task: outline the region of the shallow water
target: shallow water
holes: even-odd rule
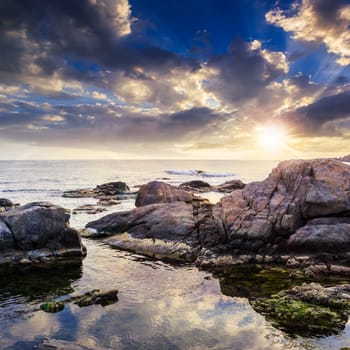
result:
[[[0,349],[29,349],[43,337],[71,340],[93,348],[97,345],[114,349],[243,349],[338,349],[350,344],[350,323],[340,335],[321,338],[293,338],[274,328],[260,315],[253,310],[249,303],[249,298],[274,292],[289,285],[289,281],[281,277],[276,284],[263,277],[257,278],[247,274],[211,274],[190,265],[172,265],[113,249],[97,241],[83,240],[89,252],[81,266],[69,268],[39,271],[15,272],[11,274],[0,274]],[[148,162],[89,162],[85,161],[77,164],[70,162],[2,162],[0,177],[2,196],[24,203],[33,200],[45,199],[72,208],[83,202],[95,201],[90,199],[69,199],[60,197],[63,190],[94,186],[107,181],[125,180],[132,186],[157,178],[168,177],[167,181],[175,184],[197,178],[191,175],[170,175],[163,172],[168,169],[181,170],[199,169],[212,173],[236,173],[235,177],[247,181],[263,179],[271,168],[271,163],[238,162],[226,165],[222,162],[202,162],[194,164],[180,161]],[[73,304],[67,304],[64,310],[58,313],[50,314],[39,309],[41,302],[69,294],[76,295],[95,289],[105,290],[119,288],[119,302],[105,307],[97,305],[80,308]],[[80,227],[96,216],[78,215],[72,217],[73,226]],[[133,201],[127,201],[110,209],[111,211],[127,209],[133,207]],[[233,178],[218,178],[203,179],[214,185]]]

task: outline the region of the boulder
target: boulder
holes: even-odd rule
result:
[[[219,192],[227,193],[231,193],[233,191],[238,189],[242,189],[245,187],[245,183],[244,183],[240,180],[237,179],[233,180],[227,181],[219,185],[213,187],[213,190]]]
[[[218,210],[221,211],[223,221],[228,234],[228,241],[232,243],[237,240],[249,243],[260,240],[265,251],[268,243],[276,249],[281,250],[285,249],[290,236],[295,233],[312,219],[337,216],[349,216],[350,210],[350,167],[340,162],[327,159],[317,159],[315,160],[295,160],[281,162],[264,181],[250,183],[244,189],[235,191],[221,199]],[[298,235],[291,239],[288,246],[298,245],[298,237],[309,237],[309,242],[314,236],[310,235],[310,229],[307,228]],[[328,249],[328,245],[326,241],[319,250]],[[341,238],[343,244],[346,237]]]
[[[158,203],[169,203],[177,201],[191,203],[194,196],[191,193],[177,188],[169,184],[162,182],[157,181],[153,181],[143,185],[142,185],[138,192],[135,203],[136,207],[139,207],[151,204]]]
[[[210,184],[206,182],[199,180],[192,180],[194,181],[190,181],[180,184],[178,188],[181,190],[186,190],[184,191],[199,193],[208,192],[212,190],[212,188]]]
[[[111,182],[96,186],[95,188],[87,188],[75,190],[65,191],[62,196],[68,198],[87,198],[108,199],[116,199],[114,200],[122,199],[126,199],[123,197],[131,195],[129,186],[124,182],[118,181],[116,182]]]
[[[0,198],[0,211],[5,211],[11,209],[13,207],[15,207],[15,205],[11,200],[4,198]]]
[[[31,262],[39,261],[47,258],[75,256],[76,257],[81,257],[86,253],[80,239],[79,233],[75,230],[69,227],[68,222],[70,216],[68,211],[65,209],[47,202],[34,202],[21,206],[17,207],[5,212],[0,213],[0,264],[15,263],[21,260]],[[12,248],[11,252],[8,248]]]
[[[114,236],[104,241],[116,248],[133,251],[142,254],[159,258],[172,259],[170,260],[194,261],[198,255],[202,247],[213,247],[225,241],[225,233],[222,224],[216,221],[212,213],[212,204],[199,200],[194,199],[192,203],[178,202],[152,204],[136,208],[130,211],[115,213],[110,214],[96,221],[88,223],[87,228],[89,237],[93,237]],[[115,235],[126,232],[131,236],[123,239]]]

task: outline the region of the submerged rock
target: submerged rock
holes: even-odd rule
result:
[[[278,328],[282,329],[293,335],[312,336],[329,335],[341,331],[347,322],[350,309],[350,284],[328,287],[324,287],[317,283],[311,283],[295,287],[293,289],[281,292],[268,298],[260,298],[251,302],[253,307],[257,312],[261,313]]]
[[[111,290],[103,292],[99,292],[101,291],[97,289],[77,296],[67,296],[64,298],[58,298],[54,300],[43,303],[40,305],[40,309],[46,312],[50,313],[54,313],[62,311],[67,303],[73,303],[81,307],[93,305],[98,305],[105,306],[116,303],[118,300],[118,290],[116,289]]]
[[[116,200],[123,199],[127,199],[124,197],[131,198],[129,197],[135,194],[130,193],[130,187],[124,182],[118,181],[116,182],[112,182],[99,185],[94,188],[87,188],[75,190],[65,191],[62,196],[68,198],[93,198],[106,200],[107,199],[112,199]]]
[[[176,202],[176,201],[189,203],[193,201],[193,196],[190,192],[179,189],[169,184],[162,182],[157,181],[153,181],[141,186],[137,194],[135,205],[138,207],[156,203],[167,203]]]
[[[95,214],[100,213],[106,211],[106,208],[103,208],[95,205],[87,204],[85,205],[80,206],[77,208],[73,209],[72,214],[86,213],[87,214]]]
[[[68,225],[69,217],[69,212],[65,209],[47,202],[34,202],[14,208],[5,212],[0,213],[0,265],[9,265],[38,263],[53,259],[67,257],[81,257],[85,255],[85,249],[82,244],[79,233]]]

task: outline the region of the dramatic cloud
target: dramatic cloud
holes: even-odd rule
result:
[[[261,45],[257,40],[250,44],[241,41],[237,41],[232,44],[228,53],[210,59],[207,66],[209,71],[206,89],[214,93],[228,103],[239,102],[256,97],[268,84],[283,74],[288,72],[288,67],[285,55],[281,52],[273,52],[261,49]]]
[[[142,11],[133,11],[132,0],[49,0],[3,0],[0,4],[0,135],[2,140],[40,149],[44,146],[59,147],[123,149],[133,155],[156,151],[163,156],[199,154],[212,156],[242,152],[255,147],[258,153],[255,130],[265,124],[283,123],[297,143],[303,138],[312,137],[335,136],[345,142],[349,136],[349,92],[350,72],[335,62],[345,65],[350,61],[349,33],[350,5],[341,0],[309,0],[292,4],[288,12],[267,5],[265,29],[272,29],[271,24],[281,27],[299,41],[325,44],[328,50],[336,55],[328,55],[320,67],[313,69],[297,51],[289,52],[281,42],[273,42],[274,38],[263,39],[260,30],[239,39],[233,34],[222,33],[224,39],[218,49],[211,37],[215,34],[204,28],[195,28],[187,33],[188,38],[179,40],[173,32],[162,34],[162,27],[142,16]],[[173,14],[177,28],[181,25],[181,19]],[[330,71],[329,77],[322,79],[322,73]],[[307,55],[315,53],[308,44]],[[299,43],[298,49],[307,46]],[[221,28],[218,20],[216,28]]]
[[[312,134],[320,134],[320,129],[323,135],[341,134],[344,129],[344,126],[349,126],[350,120],[350,90],[337,94],[321,98],[315,102],[304,107],[298,108],[295,112],[295,116],[297,124],[304,127],[304,132],[306,131]]]
[[[337,62],[341,65],[346,65],[350,64],[350,31],[349,27],[350,19],[350,3],[346,0],[302,0],[301,4],[295,2],[289,11],[283,11],[278,8],[269,11],[266,15],[266,20],[271,23],[281,27],[286,31],[292,33],[294,39],[310,42],[317,42],[325,44],[329,52],[333,53],[339,56]]]

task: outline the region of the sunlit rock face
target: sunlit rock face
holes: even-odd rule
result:
[[[328,249],[327,238],[322,245],[319,236],[325,237],[332,233],[335,240],[339,239],[339,248],[346,251],[349,247],[350,237],[348,233],[348,224],[343,216],[350,216],[350,166],[336,161],[325,159],[317,160],[295,160],[281,162],[272,172],[266,180],[248,184],[243,190],[235,191],[221,200],[222,219],[228,233],[228,242],[233,243],[237,240],[249,242],[259,242],[260,250],[273,251],[280,249],[292,249],[296,246],[303,246],[301,240],[309,242],[304,248],[310,251]],[[315,220],[319,218],[326,218],[331,217],[327,220]],[[316,230],[321,235],[314,235]],[[335,236],[332,232],[338,232]],[[315,240],[315,245],[311,243]]]
[[[70,227],[68,223],[70,216],[69,212],[65,209],[47,202],[34,202],[5,211],[0,214],[0,265],[8,265],[40,263],[44,263],[46,260],[73,257],[81,257],[85,254],[85,250],[81,242],[79,234],[76,230]]]
[[[249,183],[244,189],[236,190],[225,196],[215,206],[200,200],[189,202],[180,198],[169,203],[161,203],[146,205],[127,212],[111,214],[87,225],[98,235],[104,233],[112,234],[127,232],[133,237],[138,239],[151,238],[176,242],[183,242],[192,247],[201,255],[210,251],[221,254],[262,256],[301,253],[312,255],[321,253],[344,252],[350,251],[350,189],[350,166],[334,160],[324,159],[314,160],[294,160],[281,162],[264,181]],[[147,198],[147,189],[154,190],[146,185],[143,190],[143,197]]]

